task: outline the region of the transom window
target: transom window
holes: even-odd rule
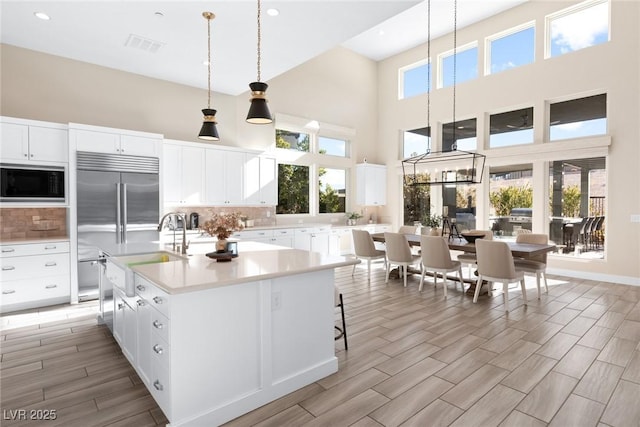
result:
[[[607,128],[606,94],[601,94],[567,101],[552,103],[550,106],[550,140],[553,141],[574,138],[606,134]]]
[[[424,60],[399,69],[399,99],[404,99],[429,92],[430,88],[430,84],[429,77],[431,64],[428,60]]]
[[[412,157],[420,154],[424,154],[431,145],[431,132],[430,127],[427,127],[404,131],[403,135],[403,148],[402,159]]]
[[[547,17],[547,36],[546,57],[554,57],[609,41],[609,5],[607,0],[597,0],[584,2],[573,7],[565,9]]]
[[[344,139],[332,138],[324,136],[318,136],[318,152],[321,154],[331,155],[332,156],[347,157],[347,149],[348,141]]]
[[[485,74],[492,74],[534,62],[535,32],[534,23],[532,22],[487,38],[486,48],[487,54],[487,60]]]
[[[477,78],[478,76],[478,50],[476,42],[460,47],[456,51],[455,60],[456,66],[454,70],[454,59],[453,50],[439,55],[439,70],[440,70],[438,82],[440,88],[452,86],[454,82],[454,71],[456,84]]]
[[[490,115],[490,135],[489,144],[490,148],[494,148],[533,143],[533,107]]]

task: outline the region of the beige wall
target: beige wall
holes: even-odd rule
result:
[[[639,28],[640,2],[613,0],[611,7],[611,42],[543,61],[544,31],[544,16],[572,4],[568,2],[530,2],[458,32],[458,46],[477,40],[480,58],[484,57],[483,38],[493,34],[536,19],[536,60],[533,64],[459,84],[456,96],[456,120],[478,117],[478,145],[483,144],[484,119],[491,113],[533,106],[536,150],[526,147],[508,150],[510,157],[504,157],[505,151],[488,154],[488,165],[495,164],[533,162],[539,188],[544,188],[546,162],[542,161],[549,146],[544,144],[544,113],[547,102],[606,92],[608,103],[608,125],[611,144],[607,163],[608,179],[607,234],[606,259],[594,261],[553,259],[549,264],[559,270],[576,270],[624,277],[620,280],[640,284],[640,223],[630,223],[630,215],[640,213],[640,174],[638,166],[640,159],[640,128],[637,123],[640,115],[640,33]],[[379,147],[389,166],[388,200],[397,201],[401,199],[401,182],[398,172],[402,130],[426,126],[427,99],[425,95],[405,100],[397,100],[397,69],[426,58],[427,46],[423,45],[381,62],[379,66]],[[431,125],[448,122],[452,119],[452,91],[448,88],[433,91],[431,95]],[[546,220],[540,211],[545,209],[544,195],[540,195],[533,226],[546,233]],[[564,150],[553,156],[579,157],[584,153],[580,144],[562,144]],[[450,36],[432,41],[432,55],[453,48]],[[386,205],[386,212],[397,225],[402,221],[401,205],[397,202]],[[608,138],[593,138],[583,144],[597,146],[606,143]],[[487,208],[478,201],[480,217],[488,225]],[[487,195],[484,182],[478,191]],[[595,154],[607,148],[592,149]]]

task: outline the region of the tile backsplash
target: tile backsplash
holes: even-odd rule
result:
[[[195,212],[199,214],[200,220],[201,223],[211,218],[214,213],[226,213],[239,212],[253,222],[253,227],[267,227],[276,225],[276,211],[274,206],[264,207],[238,206],[233,207],[229,206],[225,206],[205,207],[201,206],[191,207],[180,206],[180,207],[165,208],[164,213],[173,211],[177,211],[186,213],[188,217],[191,213]]]
[[[0,208],[0,236],[2,240],[59,237],[67,237],[67,208]]]

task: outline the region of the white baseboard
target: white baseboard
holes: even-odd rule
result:
[[[640,286],[640,277],[621,276],[581,271],[553,268],[547,268],[547,273],[550,274],[582,279],[615,283],[636,286]]]

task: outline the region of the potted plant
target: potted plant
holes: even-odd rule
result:
[[[347,225],[356,225],[357,220],[363,216],[356,212],[348,212],[345,214],[347,218]]]
[[[218,240],[216,243],[216,252],[221,253],[226,252],[227,241],[226,239],[235,231],[242,230],[244,227],[240,220],[242,216],[239,212],[227,213],[229,214],[221,213],[214,213],[211,219],[207,220],[202,226],[203,231],[207,233],[211,236],[216,236]]]
[[[425,215],[422,220],[422,226],[430,229],[428,235],[439,235],[440,233],[439,228],[442,222],[442,217],[438,215]]]

